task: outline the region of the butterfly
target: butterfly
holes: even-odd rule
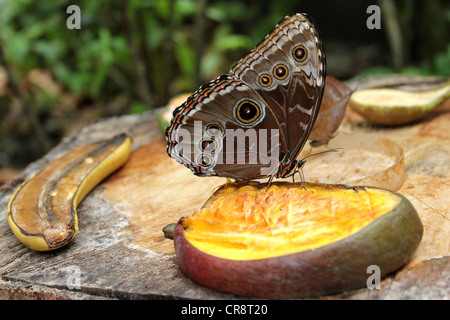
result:
[[[326,63],[324,47],[315,22],[306,14],[296,14],[284,17],[275,27],[255,48],[233,66],[230,72],[204,84],[181,105],[174,110],[170,125],[166,128],[167,150],[169,156],[193,171],[197,176],[217,176],[231,178],[239,182],[246,182],[250,180],[269,178],[269,182],[274,178],[284,178],[293,176],[305,163],[296,159],[306,142],[317,117],[325,87]]]

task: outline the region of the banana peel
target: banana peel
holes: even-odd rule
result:
[[[12,231],[19,240],[28,247],[37,251],[47,251],[59,248],[72,241],[79,229],[78,225],[77,206],[92,189],[113,172],[122,166],[128,159],[131,149],[131,138],[125,134],[121,134],[107,141],[77,147],[60,158],[53,161],[35,175],[21,184],[14,193],[8,204],[7,211],[8,222]]]

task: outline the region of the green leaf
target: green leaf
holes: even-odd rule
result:
[[[18,35],[9,39],[8,39],[6,48],[8,49],[7,53],[9,62],[13,62],[19,64],[23,63],[24,60],[27,56],[30,50],[30,43],[27,38],[19,34]]]
[[[185,76],[192,77],[194,77],[195,69],[195,54],[194,50],[191,45],[182,43],[184,44],[178,44],[175,49],[175,53],[179,66],[183,72]]]
[[[136,101],[131,104],[130,111],[131,114],[140,114],[145,112],[148,111],[148,108],[146,104],[139,102]]]
[[[56,39],[51,41],[41,40],[35,41],[33,47],[33,52],[40,55],[46,59],[48,63],[53,63],[56,61],[60,60],[62,56],[65,52],[65,47],[64,43]]]
[[[402,74],[411,75],[423,76],[427,76],[431,75],[429,68],[424,68],[426,67],[419,68],[411,66],[404,67],[401,71]]]

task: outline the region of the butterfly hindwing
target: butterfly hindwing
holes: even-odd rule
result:
[[[168,142],[168,152],[172,158],[188,167],[197,175],[221,176],[234,178],[240,180],[247,180],[273,174],[278,160],[278,149],[279,145],[276,133],[271,135],[273,123],[275,117],[258,94],[246,84],[232,76],[228,75],[219,78],[204,85],[198,90],[181,106],[176,109],[171,123],[166,132]],[[256,114],[250,118],[240,109],[245,109],[248,105]],[[260,152],[263,147],[264,152]]]

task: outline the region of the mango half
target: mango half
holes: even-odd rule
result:
[[[227,184],[219,188],[198,212],[179,220],[175,229],[174,244],[179,266],[184,275],[199,284],[216,290],[239,295],[271,299],[304,298],[336,293],[366,286],[370,273],[368,267],[374,265],[379,267],[380,278],[396,270],[408,261],[420,243],[423,231],[422,223],[415,209],[405,197],[392,191],[370,187],[351,187],[343,185],[305,184],[303,189],[301,184],[274,182],[268,188],[263,184],[256,183],[242,186]]]

